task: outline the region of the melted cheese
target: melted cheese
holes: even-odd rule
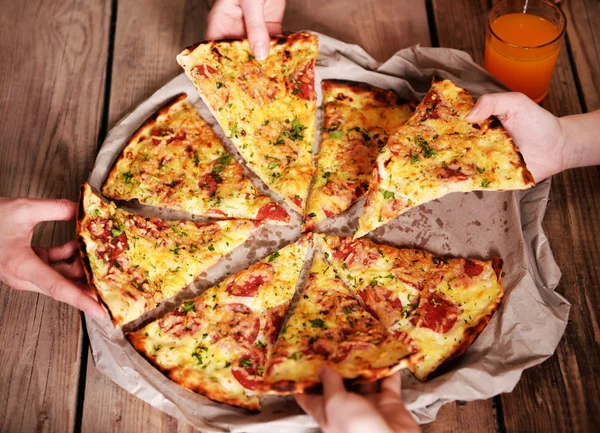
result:
[[[279,194],[297,211],[302,214],[313,172],[312,156],[316,119],[316,95],[314,91],[314,65],[318,56],[317,37],[303,32],[280,38],[272,38],[269,56],[263,61],[258,61],[253,57],[247,40],[238,41],[206,42],[185,50],[178,55],[177,59],[224,130],[254,172],[272,189]]]
[[[224,148],[210,127],[182,95],[175,101],[163,107],[152,121],[146,123],[129,141],[108,177],[102,189],[103,194],[114,199],[125,200],[137,199],[146,204],[187,211],[193,214],[221,218],[259,219],[261,208],[275,205],[267,196],[261,195],[244,173],[243,169]],[[276,223],[287,223],[289,218],[281,207],[279,220],[270,220]]]
[[[398,96],[395,92],[360,83],[331,80],[324,80],[322,84],[323,92],[323,129],[316,171],[307,206],[304,230],[309,230],[326,218],[337,215],[345,211],[355,202],[366,194],[371,173],[378,154],[387,141],[389,136],[413,114],[409,103],[398,103]]]
[[[94,284],[100,296],[109,309],[115,325],[120,326],[135,319],[177,293],[223,257],[246,240],[255,228],[255,223],[247,220],[225,221],[202,225],[186,221],[165,221],[155,218],[149,219],[116,208],[115,203],[105,204],[86,183],[83,198],[84,216],[78,227],[78,233],[85,244]],[[118,254],[111,254],[116,244]]]
[[[336,251],[343,242],[350,242],[348,238],[321,235],[316,237],[317,243],[335,270],[356,294],[364,290],[377,290],[381,287],[391,293],[387,303],[379,304],[375,308],[380,320],[390,331],[405,331],[425,358],[411,369],[418,379],[423,380],[445,361],[464,347],[469,330],[493,314],[503,296],[503,290],[491,262],[469,260],[483,269],[477,276],[469,277],[464,270],[465,259],[440,259],[422,250],[410,249],[398,249],[383,245],[379,245],[367,240],[356,240],[349,244],[358,251],[344,260],[336,259]],[[437,332],[426,327],[416,326],[411,322],[418,306],[427,301],[420,297],[424,294],[441,294],[459,309],[459,313],[456,322],[447,332]],[[391,300],[398,298],[402,306],[402,313],[390,305]],[[354,262],[356,257],[371,257],[367,265]],[[419,298],[419,305],[415,304]]]
[[[303,265],[309,243],[306,238],[282,249],[245,270],[226,279],[216,286],[207,290],[196,299],[186,302],[177,310],[150,324],[129,336],[137,350],[144,354],[163,370],[168,370],[171,379],[191,390],[201,393],[214,400],[255,410],[259,409],[259,392],[243,386],[233,374],[233,370],[242,364],[256,370],[255,380],[260,381],[272,347],[269,335],[273,338],[280,329],[269,318],[274,311],[283,318],[289,306]],[[252,296],[233,295],[230,286],[250,281],[254,275],[265,275],[270,279],[260,285]],[[257,360],[250,355],[252,351],[264,354],[264,359]],[[260,324],[258,334],[253,334],[255,320]],[[233,310],[245,310],[244,314],[234,316]],[[252,334],[249,341],[239,336]]]
[[[393,134],[377,159],[364,211],[359,220],[359,226],[354,238],[360,237],[391,220],[403,212],[452,192],[466,192],[478,190],[505,190],[524,189],[533,186],[534,182],[511,138],[496,119],[489,118],[480,123],[470,123],[463,119],[475,104],[468,93],[447,80],[433,83],[431,89],[406,124]]]
[[[302,388],[321,382],[318,373],[319,368],[326,365],[335,369],[343,378],[355,378],[362,375],[377,375],[376,369],[386,369],[385,375],[391,374],[409,363],[407,356],[411,353],[405,344],[391,336],[376,319],[361,307],[328,264],[317,254],[312,265],[309,281],[284,329],[276,341],[267,371],[265,382],[267,391],[279,381],[291,381],[297,383],[300,389],[290,389],[290,392],[301,392]]]

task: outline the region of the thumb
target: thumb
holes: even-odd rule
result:
[[[476,122],[481,121],[493,115],[497,117],[500,121],[504,121],[512,114],[530,103],[536,104],[523,94],[514,92],[509,93],[505,93],[487,94],[480,97],[471,111],[465,116],[465,120],[469,122]]]
[[[269,34],[264,16],[264,1],[250,0],[241,0],[240,3],[243,13],[246,30],[253,55],[259,60],[265,60],[269,53],[270,43]]]
[[[322,381],[323,387],[323,392],[324,400],[328,401],[333,398],[337,394],[346,392],[342,378],[336,371],[329,367],[323,367],[319,369],[319,375]]]
[[[25,198],[19,200],[15,215],[20,221],[31,224],[36,224],[43,221],[64,221],[73,220],[76,216],[78,204],[66,199],[37,199]]]

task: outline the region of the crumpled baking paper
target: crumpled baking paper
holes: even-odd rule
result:
[[[549,195],[550,181],[546,180],[530,190],[518,192],[494,192],[454,193],[410,211],[369,235],[376,241],[398,246],[423,248],[437,255],[489,259],[500,255],[505,261],[503,281],[505,296],[500,308],[484,331],[466,353],[441,374],[422,384],[406,371],[403,378],[403,399],[419,423],[433,422],[441,405],[449,401],[485,399],[514,389],[524,369],[540,363],[552,355],[566,327],[570,303],[554,291],[560,279],[560,273],[541,225]],[[237,431],[252,432],[316,431],[318,427],[312,418],[302,412],[291,397],[270,396],[263,399],[264,412],[256,414],[213,402],[176,385],[154,368],[127,343],[121,330],[114,328],[108,319],[99,321],[88,315],[86,321],[96,368],[129,392],[168,414],[187,421],[205,432]],[[476,97],[486,93],[507,90],[473,61],[468,54],[453,49],[412,47],[398,52],[384,63],[378,63],[361,48],[319,34],[320,55],[315,74],[320,107],[320,79],[335,78],[362,81],[381,87],[396,90],[402,97],[419,101],[429,89],[433,75],[452,80]],[[237,159],[241,159],[187,78],[182,73],[152,95],[110,131],[99,153],[89,183],[98,190],[128,138],[162,103],[183,91]],[[125,330],[144,324],[224,277],[245,268],[300,236],[300,217],[292,211],[293,221],[290,227],[270,226],[262,227],[257,234],[171,301],[163,303],[160,309],[127,326]],[[317,228],[330,234],[352,235],[362,206],[362,200],[347,212],[336,218],[324,222]],[[156,215],[168,218],[192,217],[183,213],[163,210],[146,206],[126,204],[130,208],[149,216]],[[282,203],[253,174],[246,170],[257,187]],[[315,151],[319,141],[317,132]]]

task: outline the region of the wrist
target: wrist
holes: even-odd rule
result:
[[[556,145],[556,151],[560,156],[561,166],[556,168],[554,175],[571,168],[577,167],[578,165],[574,158],[576,158],[576,153],[569,150],[570,148],[568,141],[572,135],[567,132],[571,129],[571,120],[568,115],[564,117],[558,117],[557,119],[559,126],[559,132]]]

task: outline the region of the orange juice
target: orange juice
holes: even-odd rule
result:
[[[492,74],[513,90],[524,93],[538,103],[547,95],[554,69],[560,49],[560,43],[561,29],[547,19],[530,13],[509,13],[490,20],[486,39],[485,58],[485,68]]]

